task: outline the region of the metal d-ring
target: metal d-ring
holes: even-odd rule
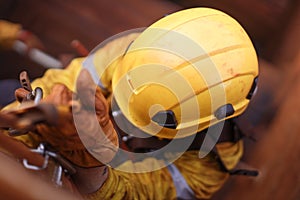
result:
[[[43,97],[43,91],[40,87],[36,87],[32,93],[34,97],[34,104],[37,105]]]
[[[25,168],[33,170],[41,170],[46,169],[47,165],[48,167],[49,155],[44,153],[46,152],[44,144],[40,144],[37,149],[32,149],[31,151],[39,154],[44,155],[44,162],[42,166],[40,167],[35,165],[29,164],[27,159],[23,159],[23,164]]]

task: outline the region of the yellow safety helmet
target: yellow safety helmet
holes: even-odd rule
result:
[[[145,132],[161,138],[180,138],[192,135],[224,120],[238,116],[247,108],[251,96],[254,91],[258,74],[258,63],[256,53],[251,41],[242,26],[234,19],[221,11],[209,8],[193,8],[176,12],[166,16],[153,24],[141,33],[131,44],[121,59],[120,64],[115,70],[112,80],[113,97],[125,117],[134,125]]]

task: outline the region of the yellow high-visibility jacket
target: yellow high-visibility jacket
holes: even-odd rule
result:
[[[109,171],[108,178],[99,190],[94,193],[87,196],[88,199],[175,199],[178,191],[175,186],[170,171],[167,167],[154,171],[142,173],[132,173],[126,172],[109,167]],[[194,194],[195,198],[202,199],[209,199],[214,193],[220,189],[230,174],[223,171],[213,155],[209,154],[203,158],[199,158],[199,151],[187,151],[179,158],[173,164],[179,171],[187,184]],[[110,81],[115,67],[118,67],[118,59],[110,64],[111,57],[125,52],[129,44],[137,37],[139,33],[134,33],[116,38],[108,42],[96,51],[97,58],[94,64],[98,67],[97,71],[103,74],[101,81],[104,86],[111,92]],[[75,92],[76,90],[75,86],[76,78],[82,68],[83,58],[78,58],[73,60],[66,69],[51,69],[46,72],[43,77],[35,80],[32,84],[33,88],[38,87],[42,88],[45,96],[49,95],[52,87],[57,83],[65,84],[69,89]],[[228,169],[233,169],[241,157],[243,152],[243,143],[240,141],[236,143],[226,142],[217,144],[217,148],[220,156]],[[159,166],[163,161],[153,158],[148,158],[138,162],[127,161],[122,164],[121,168],[127,168],[131,167],[137,169],[143,168],[144,166],[152,168]],[[28,135],[17,138],[32,146],[35,141]],[[16,102],[8,106],[11,107],[18,106]]]

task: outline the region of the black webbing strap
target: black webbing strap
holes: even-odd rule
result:
[[[241,169],[235,169],[229,170],[226,166],[218,152],[216,145],[212,150],[212,151],[214,154],[215,158],[223,171],[228,173],[231,175],[236,175],[253,176],[258,176],[259,172],[257,170]],[[233,142],[237,142],[241,139],[242,139],[244,135],[237,125],[234,121],[234,119],[230,120],[229,121],[233,128]]]

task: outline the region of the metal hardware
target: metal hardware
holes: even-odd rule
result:
[[[43,97],[43,91],[40,87],[36,87],[34,91],[32,91],[32,95],[34,96],[34,104],[37,105]]]
[[[43,155],[44,157],[44,162],[42,166],[38,166],[32,165],[28,163],[27,159],[23,159],[23,164],[25,168],[33,170],[41,170],[46,169],[46,168],[48,165],[49,158],[49,154],[47,153],[46,152],[44,144],[40,144],[37,149],[33,149],[30,151]]]
[[[50,158],[54,159],[57,164],[58,165],[55,165],[52,177],[52,181],[56,184],[55,185],[59,187],[62,186],[62,180],[63,172],[67,173],[67,174],[71,175],[76,173],[76,169],[73,167],[71,163],[70,163],[58,154],[54,152],[47,150],[46,145],[42,143],[38,146],[38,148],[37,149],[33,149],[30,151],[40,154],[44,156],[44,162],[42,166],[37,166],[29,164],[27,160],[23,158],[23,164],[25,168],[32,170],[42,170],[47,168],[49,163]]]

